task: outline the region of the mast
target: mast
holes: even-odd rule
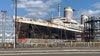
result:
[[[58,3],[58,17],[60,17],[60,3]]]

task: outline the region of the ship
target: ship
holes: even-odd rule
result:
[[[67,7],[65,7],[64,10],[64,17],[61,17],[60,14],[60,7],[58,7],[59,11],[58,9],[58,17],[51,17],[51,19],[45,20],[40,19],[38,20],[34,20],[30,18],[28,18],[17,16],[18,17],[14,19],[15,25],[15,33],[17,37],[16,38],[17,40],[21,40],[25,42],[33,42],[31,41],[35,42],[43,40],[44,42],[44,40],[48,42],[51,40],[52,42],[55,41],[53,42],[57,41],[56,42],[58,41],[59,43],[60,40],[65,41],[76,41],[77,38],[81,38],[82,40],[81,34],[83,31],[84,26],[76,21],[76,20],[73,19],[73,14],[74,10],[69,6]]]

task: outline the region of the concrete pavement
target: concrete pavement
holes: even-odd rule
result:
[[[100,54],[100,49],[98,48],[20,48],[12,49],[8,49],[2,48],[4,49],[0,49],[0,56],[2,55],[3,56],[9,56],[13,55],[11,56],[20,55],[28,55],[41,54]]]

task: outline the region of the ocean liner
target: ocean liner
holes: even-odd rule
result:
[[[82,35],[81,34],[83,30],[83,28],[84,26],[80,24],[73,19],[73,9],[71,7],[67,7],[65,8],[64,9],[64,17],[60,17],[60,12],[58,9],[58,14],[59,16],[55,18],[51,18],[50,20],[44,20],[46,21],[42,20],[34,20],[30,18],[26,18],[17,16],[17,17],[18,18],[14,19],[15,23],[15,32],[17,36],[17,40],[19,40],[28,41],[29,39],[34,40],[38,40],[36,39],[40,40],[39,39],[47,40],[48,42],[48,39],[55,40],[53,39],[60,40],[65,40],[63,41],[67,40],[66,41],[76,40],[77,37],[82,37],[78,35]]]

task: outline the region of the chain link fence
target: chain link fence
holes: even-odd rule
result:
[[[42,42],[39,40],[37,40],[41,42],[35,42],[29,41],[31,42],[25,42],[20,40],[20,42],[19,40],[17,44],[16,42],[16,48],[55,48],[59,47],[64,48],[62,47],[67,48],[100,48],[100,42],[72,42],[74,41],[67,42],[59,41],[61,42],[57,42],[47,41],[49,42],[41,40],[44,42]],[[0,43],[0,48],[13,48],[13,43],[2,43],[4,44]]]
[[[51,43],[53,42],[49,43],[21,43],[16,46],[18,48],[54,48],[59,47],[64,48],[62,47],[71,48],[100,48],[100,42],[59,42]]]

